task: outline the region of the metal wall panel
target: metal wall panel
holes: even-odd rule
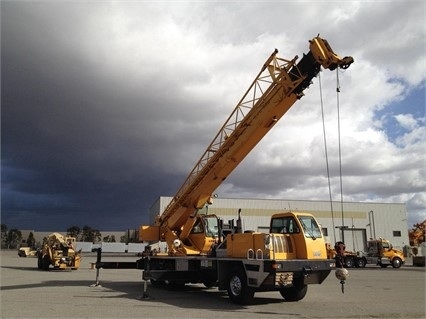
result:
[[[226,222],[231,219],[237,219],[240,207],[244,230],[265,231],[269,226],[270,217],[275,213],[291,210],[312,213],[318,220],[322,228],[327,228],[328,234],[326,240],[333,243],[342,239],[341,231],[342,225],[346,228],[344,232],[344,240],[354,249],[363,245],[361,233],[365,235],[367,240],[371,237],[380,237],[388,239],[397,249],[409,244],[408,239],[407,212],[405,204],[397,203],[353,202],[340,202],[295,200],[260,199],[245,199],[215,198],[212,205],[207,206],[199,212],[202,213],[215,214]],[[151,213],[155,216],[163,211],[172,197],[160,197],[156,204]],[[356,236],[348,229],[358,229]],[[399,231],[402,236],[394,236],[394,231]]]

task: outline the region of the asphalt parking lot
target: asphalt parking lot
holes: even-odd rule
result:
[[[278,292],[256,293],[254,304],[243,306],[232,304],[225,293],[212,288],[208,289],[201,285],[190,285],[179,291],[170,291],[164,288],[147,285],[148,298],[143,298],[143,284],[141,280],[141,270],[120,270],[100,269],[99,286],[93,286],[96,280],[96,270],[91,269],[90,263],[96,260],[96,254],[84,254],[80,269],[73,271],[42,271],[37,269],[37,258],[19,258],[16,251],[1,251],[1,318],[246,318],[386,318],[425,318],[425,269],[407,265],[399,269],[372,267],[349,270],[350,276],[345,285],[345,294],[342,293],[339,282],[332,272],[322,285],[311,285],[305,298],[301,301],[293,303],[284,302]],[[137,256],[112,256],[104,255],[102,259],[106,261],[135,261]]]

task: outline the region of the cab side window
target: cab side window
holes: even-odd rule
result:
[[[199,233],[203,233],[203,224],[201,219],[199,218],[198,217],[196,224],[194,225],[192,231],[190,232],[196,234]]]
[[[293,217],[285,217],[281,218],[276,218],[271,221],[271,227],[270,232],[273,233],[279,233],[288,234],[299,233],[299,229],[296,222]]]

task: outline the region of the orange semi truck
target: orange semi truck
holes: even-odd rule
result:
[[[342,262],[344,267],[349,268],[355,267],[360,268],[364,268],[368,264],[373,264],[385,268],[390,265],[394,268],[399,268],[406,262],[402,251],[394,248],[391,243],[387,240],[381,238],[367,241],[367,252],[357,252],[345,251],[341,257]],[[331,249],[329,244],[327,246],[327,250],[329,258],[336,258],[337,255],[335,249]]]

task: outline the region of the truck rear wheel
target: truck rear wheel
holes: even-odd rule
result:
[[[237,304],[246,304],[250,302],[253,298],[255,292],[253,288],[247,286],[247,279],[246,275],[242,269],[236,267],[231,273],[229,277],[227,292],[229,297],[231,301]]]
[[[346,268],[353,268],[355,266],[355,262],[353,257],[351,256],[346,256],[345,259],[345,264]]]
[[[360,268],[364,268],[366,265],[366,260],[363,258],[357,258],[356,263],[356,267]]]
[[[308,286],[303,284],[297,284],[292,287],[280,289],[280,292],[281,296],[286,300],[284,301],[295,302],[301,300],[305,297],[307,292]]]
[[[400,268],[402,264],[402,260],[400,258],[396,257],[392,260],[392,267],[395,268]]]

